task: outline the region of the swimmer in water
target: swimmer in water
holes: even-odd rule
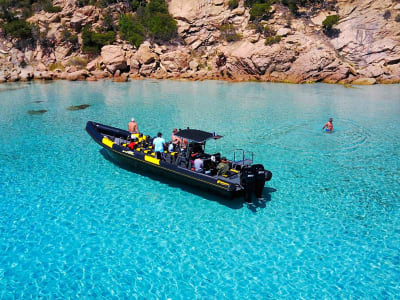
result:
[[[331,117],[328,122],[323,126],[322,130],[326,129],[325,130],[325,132],[333,132],[334,128],[333,127],[333,123],[332,125],[333,120]]]

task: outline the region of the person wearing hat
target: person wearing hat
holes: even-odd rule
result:
[[[333,120],[334,119],[330,118],[327,123],[323,126],[322,130],[326,129],[325,130],[325,132],[333,132],[334,128],[333,127],[333,123],[332,125]]]
[[[226,157],[222,157],[221,160],[221,161],[217,166],[216,168],[218,172],[217,171],[217,175],[226,175],[228,173],[229,169],[229,165],[227,160]]]
[[[136,124],[134,117],[133,119],[132,117],[131,122],[128,123],[128,130],[131,134],[135,133],[139,134],[139,132],[138,128],[137,123]]]

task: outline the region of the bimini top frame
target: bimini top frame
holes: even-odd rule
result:
[[[201,130],[191,129],[187,129],[181,130],[176,133],[175,136],[179,136],[178,137],[187,139],[196,143],[203,143],[208,140],[211,139],[217,139],[222,138],[222,136],[216,135],[213,133],[206,132]]]

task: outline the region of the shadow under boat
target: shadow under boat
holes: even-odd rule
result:
[[[139,174],[145,176],[163,183],[173,188],[179,188],[184,191],[193,194],[211,201],[214,201],[232,209],[239,209],[244,207],[246,203],[244,197],[237,197],[229,199],[219,195],[214,192],[194,187],[192,187],[180,182],[150,171],[146,169],[134,167],[128,164],[125,164],[121,161],[113,159],[108,152],[103,148],[98,151],[108,161],[121,168],[127,171]],[[263,190],[262,194],[264,201],[253,201],[253,206],[248,206],[250,210],[255,212],[257,208],[266,208],[266,202],[272,201],[271,194],[277,190],[266,186]]]

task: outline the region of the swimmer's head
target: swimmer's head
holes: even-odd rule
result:
[[[333,118],[331,118],[330,117],[329,122],[332,122],[333,120]]]

